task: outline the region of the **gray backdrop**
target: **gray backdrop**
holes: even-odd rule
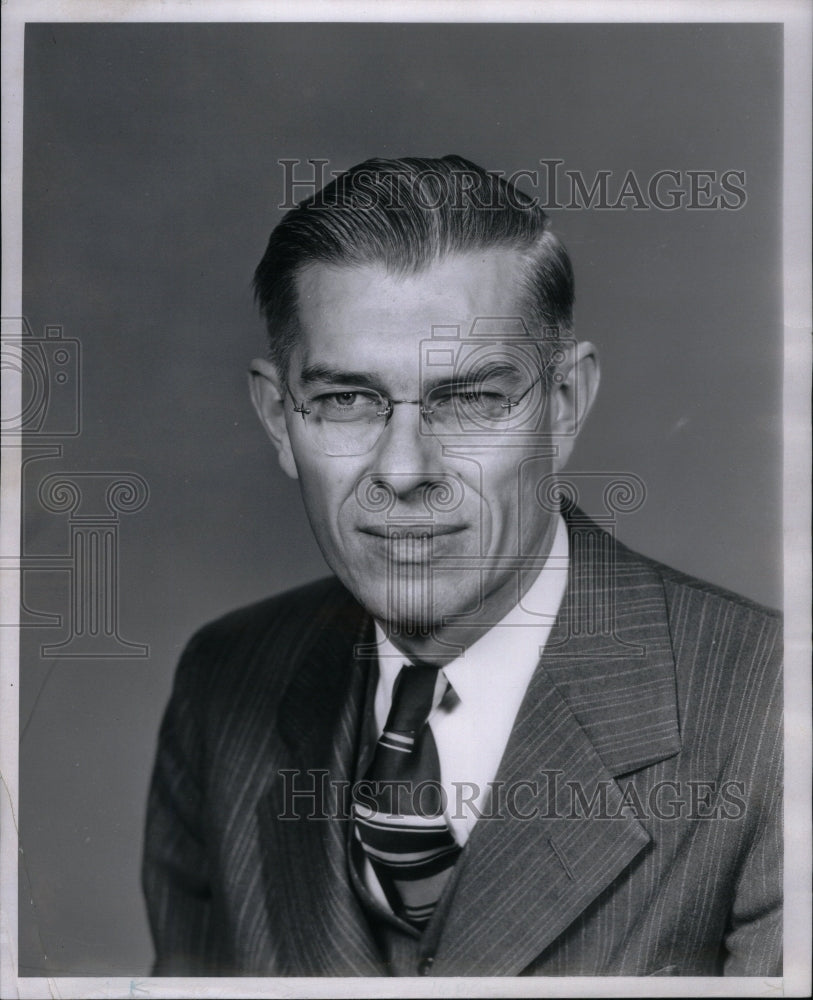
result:
[[[281,158],[323,157],[339,170],[369,156],[462,154],[494,170],[539,169],[539,158],[557,158],[590,181],[599,170],[612,170],[611,191],[630,169],[645,181],[658,170],[745,170],[747,202],[739,211],[560,210],[550,213],[573,258],[577,277],[577,332],[601,346],[602,392],[571,464],[577,471],[633,472],[646,484],[647,500],[637,513],[617,518],[620,538],[656,558],[770,604],[780,604],[781,348],[780,253],[781,27],[769,25],[40,25],[27,27],[25,64],[24,311],[36,337],[52,324],[82,352],[70,378],[81,388],[81,434],[61,438],[50,424],[31,436],[25,475],[24,594],[28,627],[22,632],[20,972],[25,975],[141,975],[152,957],[137,877],[144,806],[157,729],[179,651],[196,626],[228,609],[325,573],[292,483],[283,477],[247,402],[246,362],[262,350],[262,328],[253,308],[249,283],[284,194]],[[104,593],[118,638],[147,648],[90,646],[43,650],[73,637],[79,549],[94,531],[115,548],[117,588]],[[145,506],[135,494],[105,507],[104,487],[126,472],[141,477],[150,492]],[[71,473],[82,493],[81,510],[45,488],[53,473]],[[601,514],[601,489],[590,485],[582,496],[587,509]]]

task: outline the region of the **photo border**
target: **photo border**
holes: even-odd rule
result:
[[[301,3],[215,0],[135,0],[117,5],[78,0],[5,0],[2,6],[3,38],[2,206],[4,219],[2,317],[21,316],[23,38],[25,23],[42,22],[365,21],[664,22],[783,22],[785,50],[783,205],[784,297],[784,528],[786,784],[785,829],[785,962],[783,978],[595,978],[391,979],[140,979],[97,977],[43,979],[17,976],[17,877],[19,633],[14,628],[0,629],[2,712],[0,768],[3,784],[0,849],[0,992],[4,996],[116,997],[401,996],[751,996],[776,991],[790,997],[810,993],[811,865],[810,511],[811,229],[811,33],[813,8],[804,0],[641,2],[614,0],[539,3],[477,0],[464,4],[442,0],[383,0],[375,5],[347,0],[307,0]],[[19,559],[20,494],[19,441],[3,448],[1,551]],[[3,407],[18,413],[22,387],[16,373],[3,370]],[[9,621],[17,617],[20,597],[19,577],[12,573],[0,594]]]

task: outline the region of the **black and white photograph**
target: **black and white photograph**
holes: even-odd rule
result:
[[[809,994],[811,981],[810,668],[810,7],[805,3],[350,3],[8,2],[3,4],[2,611],[2,996],[611,996]]]

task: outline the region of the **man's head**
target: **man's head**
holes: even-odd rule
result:
[[[506,614],[533,580],[550,546],[555,517],[538,496],[539,483],[563,466],[594,393],[598,374],[591,346],[570,340],[573,282],[567,252],[550,232],[545,214],[515,188],[459,157],[436,160],[366,161],[288,214],[273,233],[254,282],[269,329],[271,361],[254,361],[252,391],[258,412],[278,450],[282,469],[299,480],[311,524],[328,564],[369,611],[405,634],[446,633],[450,616],[463,616],[480,631]],[[459,622],[448,639],[467,645],[470,638]]]

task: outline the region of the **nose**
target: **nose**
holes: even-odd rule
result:
[[[421,413],[419,405],[411,402],[394,402],[392,414],[371,456],[367,474],[372,481],[390,491],[399,499],[406,500],[423,493],[441,479],[447,478],[442,470],[440,443],[431,432]]]

